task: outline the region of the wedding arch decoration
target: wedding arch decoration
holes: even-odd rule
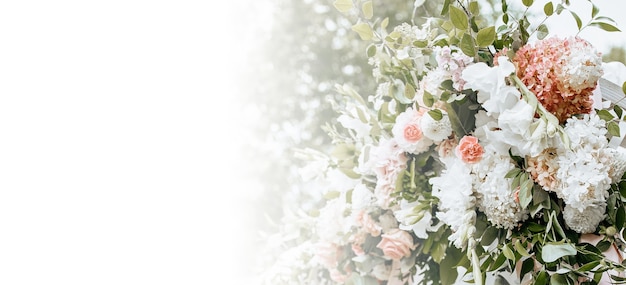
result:
[[[626,283],[626,264],[623,259],[626,212],[626,150],[620,146],[623,136],[623,75],[624,65],[603,63],[600,53],[587,41],[577,36],[551,35],[544,21],[555,15],[570,14],[579,31],[592,26],[608,32],[619,31],[612,19],[601,15],[597,7],[589,0],[591,20],[585,24],[567,0],[536,3],[532,0],[502,0],[497,10],[497,24],[491,24],[481,16],[480,2],[471,0],[442,0],[438,17],[426,18],[420,26],[411,21],[389,28],[389,19],[376,18],[371,0],[336,0],[333,5],[342,13],[359,16],[352,28],[362,40],[371,42],[366,51],[373,69],[372,79],[379,83],[375,94],[363,97],[346,84],[335,87],[342,99],[332,103],[339,114],[335,123],[324,127],[333,140],[334,150],[329,154],[310,151],[311,165],[321,167],[320,177],[333,180],[323,192],[327,200],[317,212],[309,216],[315,236],[292,255],[315,269],[302,274],[301,281],[325,284],[597,284]],[[540,4],[543,16],[535,24],[528,13]],[[522,9],[519,14],[508,10],[516,5]],[[424,1],[417,0],[414,8],[419,10]]]

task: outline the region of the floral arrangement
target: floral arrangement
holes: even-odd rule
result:
[[[626,249],[623,237],[626,218],[626,150],[621,146],[620,126],[625,114],[620,107],[602,98],[599,81],[607,74],[601,56],[590,43],[576,36],[562,38],[550,35],[543,21],[556,14],[570,13],[580,29],[593,26],[609,31],[617,31],[611,19],[601,16],[592,2],[591,21],[585,26],[566,1],[550,1],[543,5],[544,18],[539,25],[531,23],[527,14],[534,1],[524,0],[520,3],[502,0],[498,27],[481,18],[479,2],[442,0],[440,17],[425,19],[422,25],[404,23],[388,30],[388,19],[375,19],[371,1],[335,0],[335,7],[343,13],[360,16],[353,28],[363,40],[372,41],[367,52],[379,88],[366,100],[347,85],[336,87],[345,100],[333,103],[340,114],[336,124],[325,127],[333,139],[334,150],[329,156],[308,151],[318,159],[310,165],[322,166],[321,179],[335,180],[324,192],[327,202],[315,213],[307,216],[316,236],[289,254],[311,268],[300,281],[318,284],[578,284],[625,283],[626,263],[622,264],[621,251]],[[515,3],[526,9],[517,15],[508,9]],[[425,2],[417,0],[415,10]]]

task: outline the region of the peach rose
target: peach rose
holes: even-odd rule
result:
[[[411,252],[415,247],[412,236],[407,232],[399,229],[395,229],[387,233],[382,235],[382,240],[378,243],[377,247],[383,251],[384,255],[392,259],[397,260],[401,259],[402,257],[409,256]]]
[[[460,141],[457,147],[457,155],[466,163],[476,163],[480,161],[484,152],[483,148],[478,142],[478,138],[471,136],[464,136]]]

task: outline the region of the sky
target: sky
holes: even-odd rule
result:
[[[239,170],[245,163],[239,155],[246,115],[241,112],[237,86],[243,84],[235,75],[246,66],[246,57],[254,47],[254,29],[268,29],[271,1],[139,0],[82,1],[76,0],[36,1],[6,1],[0,10],[0,109],[0,277],[0,284],[215,284],[217,280],[236,285],[232,278],[241,276],[239,246],[247,241],[245,225],[239,224],[238,217],[247,213],[235,199],[246,194]],[[607,35],[592,29],[582,35],[602,50],[613,44],[626,44],[624,33]],[[626,18],[620,19],[620,11],[625,11],[626,1],[597,0],[601,13],[617,20],[620,27],[626,30]]]

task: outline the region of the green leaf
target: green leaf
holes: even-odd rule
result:
[[[339,197],[341,193],[338,191],[328,191],[324,196],[325,199],[327,200],[331,200]]]
[[[518,198],[519,196],[520,207],[521,205],[522,209],[526,209],[532,200],[532,191],[533,181],[525,174],[524,173],[524,178],[526,178],[521,181]]]
[[[406,84],[404,92],[404,97],[412,101],[415,96],[416,92],[415,88],[410,84]]]
[[[503,14],[502,19],[504,23],[504,24],[508,24],[509,18],[508,14]]]
[[[600,118],[605,121],[608,122],[614,119],[614,116],[607,110],[601,109],[603,110],[599,110],[597,113]]]
[[[535,1],[531,0],[522,0],[522,2],[526,7],[530,7],[533,3]]]
[[[444,0],[443,6],[441,14],[443,16],[449,13],[449,7],[451,3],[451,0]]]
[[[432,107],[434,103],[435,100],[432,94],[431,94],[425,90],[424,91],[423,100],[426,107]]]
[[[531,272],[533,272],[534,268],[534,262],[536,261],[532,258],[527,258],[527,259],[523,261],[520,273],[520,277],[522,277],[528,273]]]
[[[542,259],[546,262],[553,262],[564,256],[576,255],[577,249],[572,245],[567,243],[563,244],[553,243],[548,243],[543,246],[541,254]]]
[[[460,47],[463,52],[464,53],[470,57],[474,57],[476,53],[476,46],[475,46],[473,37],[466,33],[462,36]]]
[[[521,169],[517,168],[515,168],[511,170],[505,175],[505,178],[513,178],[517,176],[517,175],[521,173]]]
[[[620,137],[620,129],[618,123],[614,122],[616,121],[612,121],[607,124],[607,128],[610,135],[617,137]]]
[[[352,30],[358,33],[362,40],[369,40],[373,38],[373,32],[369,24],[365,23],[358,23],[352,26]]]
[[[515,260],[515,256],[513,252],[509,246],[508,244],[504,244],[502,248],[502,252],[507,259],[511,260]]]
[[[626,95],[626,80],[622,85],[622,90],[625,95]]]
[[[626,221],[626,212],[624,208],[625,207],[620,207],[617,209],[615,225],[616,226],[618,230],[621,230],[623,228]]]
[[[497,228],[493,227],[487,227],[482,236],[480,242],[480,244],[484,246],[488,246],[491,245],[498,235],[499,231]]]
[[[578,15],[574,12],[570,10],[571,15],[572,15],[576,22],[578,29],[579,30],[581,30],[582,26],[582,21]]]
[[[543,271],[541,271],[537,276],[535,280],[535,281],[534,285],[546,285],[548,282],[549,276],[547,272]]]
[[[601,252],[606,252],[611,246],[611,242],[605,240],[597,243],[596,248]]]
[[[401,81],[401,80],[397,79],[394,82],[394,84],[390,86],[389,90],[393,98],[395,98],[399,103],[406,104],[411,104],[413,101],[406,97],[405,95],[407,92],[405,84]]]
[[[599,259],[594,261],[592,261],[576,269],[577,272],[586,272],[591,270],[598,266],[600,263]]]
[[[613,25],[608,23],[602,22],[592,22],[588,25],[598,27],[608,32],[620,32],[621,30]]]
[[[386,29],[387,25],[388,27],[389,22],[389,18],[387,17],[384,19],[383,19],[380,25],[382,29]]]
[[[549,35],[549,31],[546,25],[545,24],[541,24],[537,29],[537,38],[541,40],[548,36]]]
[[[556,15],[560,15],[564,9],[564,8],[562,4],[558,4],[556,10],[554,11],[558,14]]]
[[[466,30],[468,27],[468,18],[464,11],[456,7],[451,5],[452,6],[449,6],[450,19],[453,25],[457,28],[462,30]]]
[[[617,118],[620,119],[622,118],[623,111],[621,107],[619,105],[615,105],[613,109],[616,114],[617,114]]]
[[[592,12],[591,17],[594,18],[596,17],[599,12],[599,9],[595,4],[591,3],[592,5]]]
[[[559,274],[555,274],[551,276],[550,281],[550,285],[568,285],[567,278],[563,275]]]
[[[371,19],[373,16],[373,5],[372,1],[367,1],[362,4],[362,10],[364,15],[366,19]]]
[[[549,2],[544,5],[544,12],[546,16],[550,16],[554,13],[554,9],[553,4],[552,2]]]
[[[477,45],[481,47],[486,47],[492,44],[495,39],[496,39],[496,35],[495,26],[491,26],[481,29],[478,33],[476,39]]]
[[[480,13],[480,10],[479,5],[477,1],[473,1],[469,3],[469,9],[470,13],[476,15]]]
[[[336,0],[333,2],[333,6],[339,11],[343,13],[345,13],[347,12],[354,7],[352,0]]]
[[[436,121],[440,121],[443,117],[443,115],[440,109],[435,109],[428,111],[428,114]]]
[[[527,248],[524,248],[520,241],[521,240],[516,240],[515,244],[514,245],[517,252],[521,255],[525,257],[530,255],[526,249]]]
[[[371,45],[367,48],[366,53],[368,57],[372,57],[376,55],[377,50],[376,46],[372,44],[373,45]]]

